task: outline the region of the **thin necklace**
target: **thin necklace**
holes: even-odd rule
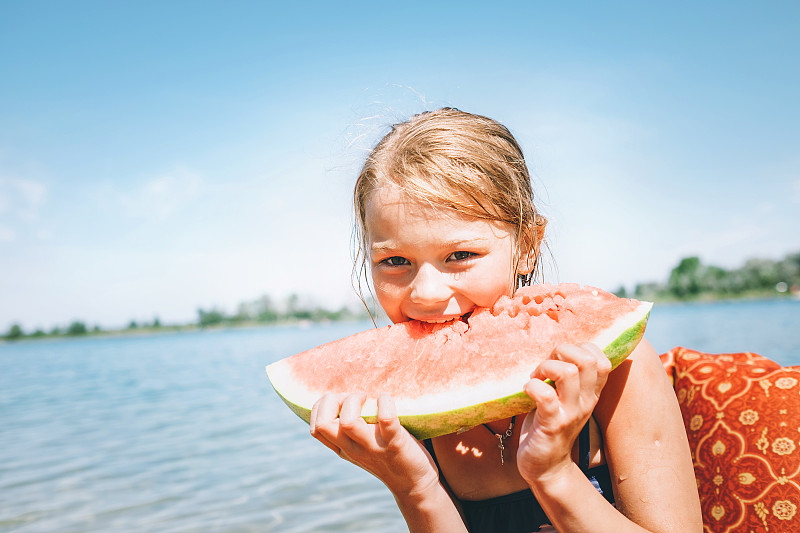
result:
[[[498,447],[501,461],[501,465],[504,465],[504,440],[512,436],[515,423],[516,416],[513,416],[511,420],[510,424],[508,428],[505,432],[501,434],[495,433],[489,425],[485,423],[482,425],[485,427],[498,439]]]

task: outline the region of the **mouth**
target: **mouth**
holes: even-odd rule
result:
[[[452,318],[432,319],[419,319],[419,321],[427,323],[438,324],[450,322],[455,320],[459,317],[450,317]]]
[[[451,316],[440,317],[420,318],[415,318],[415,320],[422,322],[434,324],[440,324],[447,323],[459,320],[466,322],[473,312],[471,311],[463,315]]]

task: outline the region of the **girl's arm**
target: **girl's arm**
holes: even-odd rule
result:
[[[678,530],[699,532],[702,528],[702,517],[690,449],[677,398],[657,353],[648,342],[643,341],[630,357],[609,376],[609,381],[595,412],[605,439],[606,457],[612,472],[618,509],[630,519],[657,531]]]
[[[534,372],[525,390],[537,403],[537,409],[523,424],[517,466],[558,531],[624,532],[629,531],[700,531],[702,527],[699,503],[689,449],[676,398],[656,353],[648,343],[642,342],[619,368],[609,374],[610,363],[598,348],[592,345],[562,346]],[[614,484],[616,508],[608,503],[592,485],[569,456],[572,442],[593,411],[604,438],[604,448]],[[547,377],[556,383],[555,389],[542,382]]]
[[[384,483],[392,493],[406,521],[411,533],[424,532],[450,532],[467,533],[461,517],[438,478],[438,470],[424,447],[400,425],[392,399],[385,395],[378,399],[378,424],[367,424],[360,415],[366,395],[326,395],[313,406],[310,419],[310,429],[313,436],[340,456],[374,475]]]

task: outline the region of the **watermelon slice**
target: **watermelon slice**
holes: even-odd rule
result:
[[[535,406],[522,389],[532,371],[558,344],[592,342],[601,347],[615,368],[631,353],[642,337],[652,304],[618,297],[596,288],[571,284],[527,286],[518,290],[513,298],[501,297],[492,308],[475,309],[468,318],[439,324],[410,321],[362,332],[283,359],[268,366],[267,373],[273,387],[287,405],[307,423],[313,404],[327,392],[342,393],[365,392],[368,397],[361,414],[369,423],[376,420],[378,395],[385,391],[394,397],[400,422],[418,439],[430,438],[529,411]]]

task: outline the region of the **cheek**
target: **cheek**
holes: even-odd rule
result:
[[[481,307],[491,307],[502,296],[511,296],[513,291],[510,283],[499,281],[491,285],[485,285],[482,291],[475,296],[475,303]]]
[[[380,290],[376,288],[375,291],[375,295],[378,302],[384,309],[391,306],[394,299],[389,293]]]
[[[390,320],[395,323],[405,320],[402,310],[402,295],[395,291],[379,290],[376,286],[375,291],[377,302]]]
[[[477,281],[474,286],[473,297],[476,304],[482,307],[490,307],[502,296],[511,296],[514,292],[516,280],[513,271],[513,267],[506,261],[498,261],[485,271],[478,274]]]
[[[380,305],[385,308],[392,305],[400,297],[398,288],[394,285],[373,276],[373,288],[375,292],[375,295]]]

